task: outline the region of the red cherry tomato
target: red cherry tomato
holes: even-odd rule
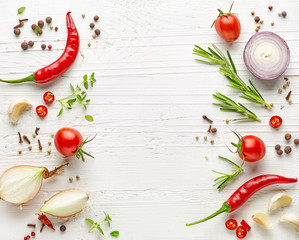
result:
[[[238,224],[236,220],[234,219],[230,219],[226,221],[225,225],[227,229],[231,230],[235,230],[237,228]]]
[[[247,232],[249,232],[251,228],[245,220],[242,220],[240,224],[242,225]]]
[[[48,91],[43,95],[43,99],[46,104],[52,104],[54,102],[55,98],[54,94],[52,92]]]
[[[247,234],[247,232],[243,226],[239,226],[236,231],[236,236],[240,239],[245,238]]]
[[[83,142],[83,138],[81,134],[76,130],[72,128],[63,128],[59,130],[58,130],[55,136],[55,140],[54,140],[57,151],[61,153],[63,155],[69,157],[69,156],[73,156],[76,152],[78,148],[79,144],[81,144]]]
[[[241,150],[241,151],[244,157],[244,160],[248,162],[255,162],[260,160],[264,157],[266,152],[266,148],[264,142],[259,138],[255,136],[251,135],[247,135],[247,136],[242,137],[240,141],[242,143]],[[241,153],[239,152],[238,152],[241,159],[243,159]]]
[[[283,121],[281,117],[277,116],[272,116],[270,119],[269,123],[271,127],[276,128],[280,127]]]
[[[231,13],[231,11],[233,4],[232,4],[228,13],[224,13],[219,9],[218,8],[219,14],[215,22],[215,27],[216,31],[220,37],[226,41],[232,42],[233,41],[237,40],[240,34],[241,30],[241,26],[240,22],[238,18],[235,14]]]
[[[36,112],[39,117],[43,118],[47,116],[48,112],[48,110],[46,106],[40,105],[36,107]]]

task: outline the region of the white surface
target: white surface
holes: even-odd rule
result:
[[[34,85],[0,85],[1,96],[0,113],[1,131],[0,146],[2,158],[0,162],[0,172],[17,164],[45,165],[50,169],[66,161],[55,150],[53,144],[50,148],[53,152],[49,157],[46,152],[50,134],[65,126],[77,128],[86,137],[97,133],[97,137],[86,149],[97,157],[83,163],[76,159],[59,177],[45,181],[39,195],[20,211],[18,207],[4,202],[0,204],[0,219],[1,239],[21,239],[31,231],[25,224],[37,222],[35,214],[44,201],[59,190],[77,187],[90,193],[90,200],[85,211],[67,220],[67,231],[63,234],[57,229],[66,220],[51,218],[58,231],[54,232],[46,228],[36,239],[44,240],[57,239],[103,239],[97,231],[87,234],[89,227],[84,221],[85,216],[99,221],[106,210],[113,219],[112,229],[120,230],[120,240],[188,240],[203,239],[210,236],[214,239],[236,239],[233,232],[226,231],[224,224],[229,215],[224,214],[203,224],[187,228],[184,223],[202,218],[216,210],[238,186],[252,177],[264,173],[274,173],[290,176],[299,176],[298,148],[294,147],[290,156],[278,157],[274,151],[274,145],[279,143],[285,147],[284,134],[290,131],[294,137],[299,137],[298,125],[298,110],[299,48],[298,17],[299,5],[297,0],[273,1],[236,1],[233,11],[239,14],[243,31],[237,42],[229,44],[221,40],[210,26],[217,14],[217,7],[227,11],[231,1],[190,0],[186,1],[141,0],[63,1],[12,1],[8,3],[2,0],[0,22],[0,76],[9,79],[26,76],[56,59],[63,51],[66,38],[65,13],[71,10],[81,38],[80,54],[71,69],[53,85],[42,88]],[[208,66],[195,62],[192,54],[193,44],[207,47],[214,42],[223,50],[230,49],[240,75],[245,80],[251,78],[268,102],[273,102],[275,106],[271,112],[241,100],[261,117],[263,123],[236,123],[225,125],[224,120],[233,116],[211,105],[213,92],[219,91],[236,99],[239,93],[227,87],[226,81],[215,66]],[[254,32],[256,26],[250,13],[253,9],[264,21],[261,30],[270,30],[282,36],[287,42],[291,50],[291,62],[286,73],[292,84],[280,96],[276,91],[285,81],[281,78],[275,81],[263,82],[254,78],[246,69],[242,59],[242,52],[246,42]],[[47,90],[52,90],[58,98],[69,94],[69,83],[79,83],[84,74],[90,74],[96,72],[97,85],[88,93],[92,100],[87,112],[93,114],[96,122],[90,123],[84,120],[84,113],[79,109],[64,113],[61,118],[55,118],[60,107],[57,103],[49,108],[49,114],[45,120],[39,120],[35,113],[24,116],[16,127],[8,123],[7,108],[10,102],[17,97],[29,99],[35,106],[42,103],[42,94]],[[238,161],[238,156],[230,154],[224,145],[236,140],[230,130],[236,130],[243,134],[254,134],[260,136],[267,144],[267,155],[259,164],[246,164],[246,172],[220,192],[211,187],[216,176],[211,170],[230,171],[230,166],[216,157],[220,154]],[[253,228],[246,239],[291,239],[296,237],[295,230],[277,221],[282,211],[272,214],[274,230],[268,232],[253,223],[250,218],[253,213],[266,210],[269,199],[282,188],[294,198],[293,205],[283,211],[299,212],[299,194],[297,185],[272,186],[254,195],[250,201],[232,215],[240,221],[245,218]],[[30,136],[36,126],[41,127],[40,138],[44,146],[43,153],[38,152],[35,140],[32,152],[28,152],[26,144],[18,145],[17,130]],[[33,23],[48,16],[53,17],[53,25],[60,27],[57,33],[45,26],[42,37],[35,36],[30,27]],[[214,146],[202,141],[209,124],[200,118],[204,113],[213,119],[218,130],[215,136],[207,135],[215,140]],[[28,7],[21,17],[29,18],[19,37],[14,36],[12,28],[17,22],[16,10],[23,5]],[[101,17],[97,25],[103,32],[95,41],[91,37],[90,23],[95,13]],[[284,120],[283,126],[276,131],[269,127],[268,120],[274,114],[280,115]],[[24,40],[35,40],[35,47],[25,52],[20,49],[20,43]],[[39,50],[42,41],[53,46],[52,52]],[[284,98],[289,90],[293,90],[293,104],[288,104]],[[289,13],[286,19],[277,17],[277,12],[285,10]],[[69,183],[68,178],[80,175],[81,180]],[[25,150],[20,157],[16,151],[20,149]],[[267,8],[271,3],[274,7],[270,13]],[[81,19],[81,13],[85,13],[87,18]],[[275,21],[275,26],[270,26],[271,21]],[[88,42],[92,44],[91,48],[86,47]],[[194,140],[199,135],[199,141]]]

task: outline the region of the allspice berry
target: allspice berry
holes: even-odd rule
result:
[[[38,29],[37,32],[39,35],[42,35],[43,32],[42,29]]]
[[[28,43],[29,46],[32,47],[34,46],[34,42],[30,40]]]
[[[277,154],[280,155],[284,154],[282,153],[284,152],[280,149],[281,150],[277,150]]]
[[[97,15],[95,16],[94,17],[94,21],[98,21],[99,20],[99,16]]]
[[[21,47],[23,50],[27,50],[28,48],[28,43],[27,42],[23,42],[21,43]]]
[[[34,32],[37,26],[36,24],[32,24],[31,27]]]
[[[43,20],[39,20],[38,22],[38,26],[41,28],[43,28],[44,24],[44,21]]]
[[[46,23],[50,24],[52,22],[52,18],[50,17],[48,17],[45,19]]]
[[[291,153],[292,149],[290,146],[287,146],[284,148],[284,152],[287,154]]]
[[[282,147],[278,144],[275,146],[275,150],[280,150],[281,148]]]
[[[17,36],[19,36],[21,32],[20,29],[16,28],[15,30],[14,28],[14,34]]]
[[[255,16],[254,20],[257,24],[260,20],[260,17],[259,16]]]
[[[96,28],[95,33],[98,37],[99,36],[101,32],[98,28],[97,30]]]
[[[212,128],[211,131],[212,133],[216,133],[217,132],[217,128]]]
[[[94,23],[90,23],[90,25],[89,25],[92,30],[95,26],[95,24]]]
[[[299,139],[294,139],[294,143],[295,145],[299,145]]]
[[[292,137],[293,136],[289,133],[287,133],[286,135],[285,133],[285,138],[286,140],[290,140]]]
[[[42,44],[41,47],[42,50],[45,50],[46,48],[46,44]]]

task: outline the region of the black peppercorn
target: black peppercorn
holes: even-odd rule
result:
[[[28,48],[28,43],[27,42],[23,42],[21,43],[21,47],[23,50],[27,50]]]
[[[286,17],[287,16],[287,12],[285,11],[283,11],[282,14],[283,17]]]
[[[61,225],[60,227],[60,231],[64,232],[66,229],[65,225]]]

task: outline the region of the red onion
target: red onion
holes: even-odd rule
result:
[[[282,75],[286,70],[290,61],[290,51],[288,46],[284,39],[272,32],[267,31],[263,31],[255,34],[250,38],[246,45],[244,50],[243,57],[245,64],[248,70],[255,76],[260,79],[267,80],[271,80],[276,78]]]

